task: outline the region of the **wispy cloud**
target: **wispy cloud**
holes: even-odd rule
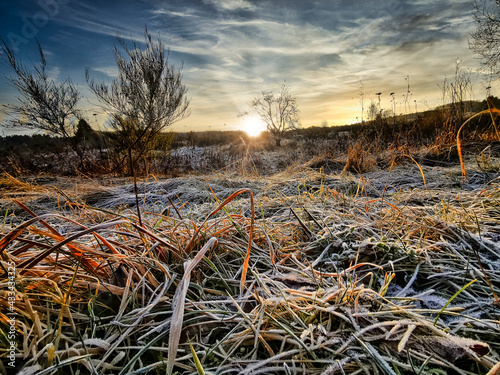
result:
[[[107,76],[111,78],[117,78],[119,73],[118,69],[116,65],[109,65],[111,66],[97,67],[93,67],[92,70],[98,72],[102,73]]]
[[[50,67],[47,71],[47,75],[48,79],[53,81],[57,81],[60,79],[61,69],[61,68],[57,66],[52,66],[54,67]]]
[[[256,7],[249,2],[250,1],[242,0],[204,0],[204,3],[208,4],[212,4],[216,6],[217,8],[225,10],[229,10],[231,11],[244,9],[245,10],[250,10],[255,8]]]
[[[52,21],[47,32],[50,36],[51,49],[60,59],[55,65],[61,69],[58,77],[66,77],[68,69],[79,69],[83,72],[86,66],[110,79],[117,76],[112,48],[117,34],[140,44],[143,40],[145,24],[154,35],[160,34],[163,41],[170,49],[171,62],[178,66],[184,65],[184,78],[191,97],[192,116],[178,126],[214,126],[236,121],[237,114],[246,108],[248,102],[262,90],[277,89],[284,78],[298,98],[304,123],[308,126],[327,119],[331,124],[348,122],[360,114],[352,111],[359,105],[359,89],[362,81],[367,99],[375,92],[383,91],[382,100],[389,101],[388,93],[394,90],[400,98],[407,89],[405,77],[409,75],[415,99],[430,103],[441,96],[437,84],[447,75],[453,75],[455,58],[462,57],[464,68],[477,66],[472,53],[468,50],[467,37],[474,28],[470,0],[389,0],[379,1],[327,0],[181,0],[134,0],[101,2],[91,0],[84,2],[69,2]],[[9,15],[16,14],[19,29],[21,6],[16,6],[17,11],[10,11]],[[25,0],[34,4],[36,0]]]

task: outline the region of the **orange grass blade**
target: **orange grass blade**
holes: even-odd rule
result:
[[[67,238],[59,243],[48,249],[44,251],[32,259],[26,261],[17,266],[21,269],[20,274],[24,274],[28,269],[33,267],[36,265],[49,255],[56,250],[80,237],[86,234],[91,233],[98,230],[106,229],[119,224],[130,223],[126,220],[111,220],[111,221],[97,225],[86,230],[77,233]]]
[[[42,233],[45,235],[55,239],[59,241],[63,241],[64,237],[60,233],[43,219],[52,216],[59,216],[57,215],[50,215],[50,214],[39,216],[37,215],[26,206],[22,203],[16,200],[12,200],[19,206],[28,213],[33,216],[32,220],[22,224],[26,228],[26,224],[34,222],[33,220],[36,219],[45,227],[51,232],[49,233]],[[81,259],[83,265],[93,272],[99,267],[98,263],[92,261],[90,258],[86,257]],[[74,255],[78,257],[82,256],[83,252],[79,249],[73,245],[68,244],[68,248],[72,251]],[[6,238],[7,236],[2,239],[2,241],[5,240],[9,242],[13,241],[21,232],[16,232],[12,238]],[[89,229],[75,221],[68,218],[63,218],[85,229]],[[3,243],[4,242],[0,242],[0,249],[2,249]],[[116,250],[108,245],[111,251]],[[102,237],[103,242],[108,243]]]
[[[244,263],[243,265],[241,281],[240,282],[240,292],[242,295],[244,288],[249,262],[250,257],[250,253],[253,240],[253,232],[254,228],[255,214],[254,199],[252,191],[249,190],[250,195],[251,199],[251,206],[252,214],[250,227],[249,234],[249,239],[248,248]]]
[[[26,206],[20,202],[16,200],[13,200],[14,202],[24,210],[34,217],[38,217],[38,215],[37,215]],[[40,224],[42,224],[44,226],[50,231],[55,234],[59,234],[60,233],[42,219],[40,220]]]
[[[493,106],[493,105],[488,99],[488,105],[490,108],[482,111],[472,116],[463,123],[459,129],[456,136],[457,142],[457,149],[459,156],[460,163],[463,176],[468,180],[463,159],[461,143],[460,138],[460,134],[465,125],[469,123],[472,119],[487,113],[489,113],[492,118],[496,133],[500,140],[500,135],[497,129],[496,124],[493,117],[493,112],[499,114],[500,114],[500,110]],[[491,104],[491,108],[490,105]]]
[[[95,273],[97,268],[99,267],[99,263],[93,261],[89,258],[83,258],[83,252],[79,249],[73,245],[69,244],[67,246],[73,254],[76,257],[80,258],[83,266],[92,273]],[[39,222],[51,232],[49,233],[43,233],[43,235],[50,237],[58,241],[63,241],[64,237],[55,229],[49,224],[44,220],[42,218]],[[13,201],[31,215],[36,218],[38,216],[26,206],[20,202],[16,200]],[[78,224],[70,219],[65,219],[76,224]]]
[[[116,255],[122,255],[111,243],[99,234],[97,233],[93,233],[96,237],[99,240],[113,253]],[[85,230],[89,228],[88,227],[76,221],[69,218],[64,219],[80,227]],[[80,205],[80,207],[85,207],[82,205]]]
[[[401,212],[401,210],[397,207],[394,205],[389,203],[382,198],[376,198],[365,203],[364,208],[365,206],[365,212],[369,213],[369,209],[368,205],[380,201],[386,204],[396,211]]]
[[[92,259],[88,254],[90,253],[94,253],[94,249],[83,249],[75,245],[71,244],[67,244],[68,249],[71,251],[72,255],[79,259],[81,261],[83,266],[94,273],[95,273],[97,268],[99,268],[100,264]],[[57,241],[64,241],[66,237],[45,232],[36,228],[32,230],[33,233],[49,237]]]
[[[423,180],[424,185],[426,189],[427,190],[428,190],[426,180],[425,175],[419,163],[411,156],[407,154],[403,154],[403,156],[405,156],[411,159],[417,166],[418,167]]]
[[[59,216],[54,214],[44,214],[46,215],[37,216],[21,224],[2,238],[0,241],[0,253],[13,241],[28,227],[34,223],[38,221],[42,220],[46,218]]]

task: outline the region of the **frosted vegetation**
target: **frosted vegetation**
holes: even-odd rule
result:
[[[253,138],[241,132],[163,133],[166,127],[190,114],[181,72],[168,64],[168,52],[145,31],[146,50],[119,41],[123,51],[115,51],[120,74],[113,83],[94,82],[87,71],[89,87],[113,116],[114,132],[97,132],[82,118],[78,123],[68,121],[80,97],[69,80],[58,86],[47,78],[42,47],[40,66],[30,73],[4,42],[3,56],[18,75],[12,80],[38,112],[27,109],[33,127],[39,122],[61,138],[43,136],[2,139],[0,150],[0,205],[1,305],[17,316],[14,325],[1,310],[0,355],[15,365],[0,364],[0,373],[37,374],[304,374],[308,375],[359,374],[497,374],[500,370],[500,190],[499,131],[496,123],[500,99],[491,97],[483,101],[465,100],[471,88],[470,76],[458,69],[453,82],[444,82],[443,94],[450,102],[439,108],[418,113],[385,111],[372,102],[369,120],[349,127],[300,128],[297,101],[284,84],[277,96],[266,90],[250,104],[264,122],[266,113],[279,109],[267,124],[268,132]],[[44,95],[65,100],[49,104],[63,109],[56,123],[43,103]],[[8,267],[15,268],[14,283],[8,279]],[[411,92],[407,76],[406,110]]]
[[[5,175],[1,186],[24,205],[3,201],[5,235],[0,244],[20,269],[17,307],[23,327],[29,327],[18,350],[32,353],[21,366],[26,373],[51,373],[59,369],[104,374],[153,372],[243,374],[296,373],[319,374],[367,373],[430,373],[485,374],[499,362],[498,320],[500,275],[499,173],[479,171],[475,163],[467,163],[469,180],[464,180],[460,167],[424,167],[407,163],[387,169],[364,173],[327,174],[304,166],[263,179],[252,175],[217,174],[142,181],[138,185],[144,226],[137,225],[134,186],[119,178],[105,186],[72,178],[20,179]]]

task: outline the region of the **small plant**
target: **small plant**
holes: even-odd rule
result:
[[[186,96],[187,90],[182,81],[181,70],[177,70],[174,65],[170,65],[168,53],[160,40],[154,42],[146,27],[144,35],[146,48],[142,50],[135,42],[130,49],[122,38],[117,39],[127,56],[123,56],[115,47],[115,55],[119,73],[119,77],[109,85],[103,82],[96,82],[90,78],[90,69],[86,69],[86,79],[89,86],[92,91],[107,110],[111,110],[113,117],[113,121],[115,145],[118,150],[126,149],[126,155],[122,160],[128,157],[130,174],[133,175],[132,170],[141,159],[154,147],[156,139],[163,130],[178,121],[189,116],[189,101]]]
[[[366,148],[366,143],[363,141],[358,141],[348,149],[347,156],[347,160],[344,168],[344,172],[348,171],[358,173],[362,173],[370,171],[374,169],[376,163],[375,159],[369,152]]]
[[[500,171],[500,163],[496,162],[495,161],[492,157],[491,154],[491,146],[489,146],[482,150],[481,153],[476,157],[476,161],[479,169],[484,172],[496,172]]]

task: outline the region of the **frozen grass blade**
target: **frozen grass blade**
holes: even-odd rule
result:
[[[151,347],[161,340],[169,333],[166,329],[164,332],[158,334],[144,345],[137,353],[121,370],[118,374],[119,375],[125,375],[129,373],[129,370],[132,365],[137,362],[146,351],[151,349]]]
[[[360,338],[356,337],[357,340],[361,345],[375,360],[378,365],[386,375],[397,375],[396,373],[390,366],[387,362],[380,354],[370,343],[362,341]]]
[[[211,238],[196,255],[194,259],[187,261],[184,265],[184,275],[178,285],[173,298],[172,309],[172,316],[170,326],[169,345],[167,367],[167,374],[171,375],[173,371],[183,324],[185,299],[188,289],[192,271],[197,264],[201,261],[206,252],[214,247],[218,242],[216,238]]]
[[[405,333],[401,339],[398,345],[398,352],[402,352],[404,349],[411,335],[415,329],[416,327],[416,325],[412,324],[410,325],[409,325]]]
[[[195,233],[186,247],[186,253],[189,254],[194,244],[194,242],[202,228],[204,227],[208,219],[214,215],[222,209],[240,195],[247,192],[250,194],[251,214],[251,221],[249,231],[249,235],[247,252],[244,261],[242,270],[242,274],[240,282],[240,292],[243,293],[244,287],[245,282],[249,264],[251,247],[252,247],[254,227],[255,217],[255,212],[254,199],[253,192],[248,189],[242,189],[232,194],[227,198],[214,210],[209,214],[205,220],[204,224],[197,229]]]
[[[494,366],[493,366],[489,372],[488,371],[487,375],[496,375],[500,374],[500,362],[499,362]]]
[[[92,356],[89,354],[85,354],[87,355],[75,356],[67,359],[60,362],[59,363],[47,368],[46,369],[36,373],[36,375],[47,375],[52,374],[56,371],[65,367],[73,363],[79,362],[86,359],[90,358]]]

